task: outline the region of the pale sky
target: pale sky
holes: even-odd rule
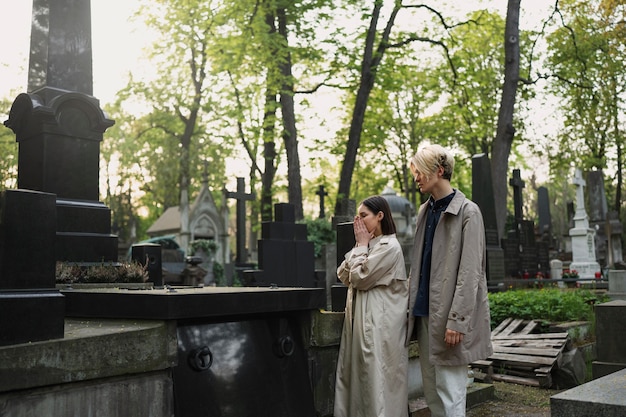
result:
[[[104,104],[112,100],[116,92],[126,85],[128,70],[137,71],[141,65],[142,48],[150,43],[150,39],[146,37],[145,31],[136,23],[131,21],[131,15],[138,5],[138,0],[91,0],[93,50],[94,94]],[[28,54],[30,43],[31,0],[0,0],[0,80],[0,96],[4,97],[14,90],[21,92],[26,89],[27,80]],[[522,0],[522,21],[536,22],[538,16],[546,16],[545,10],[551,2],[544,0]],[[506,0],[460,0],[459,8],[471,9],[478,3],[494,8],[504,15],[506,11]]]
[[[133,10],[137,8],[137,0],[91,0],[94,96],[104,103],[112,101],[117,91],[126,85],[128,70],[137,68],[140,64],[141,48],[150,42],[130,19]],[[32,0],[0,0],[0,8],[3,12],[0,16],[0,96],[5,97],[13,90],[25,92],[27,83],[28,53],[30,46],[30,32]]]

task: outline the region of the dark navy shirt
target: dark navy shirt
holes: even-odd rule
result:
[[[413,316],[429,316],[429,290],[431,266],[434,233],[442,212],[446,210],[456,191],[439,200],[435,201],[431,195],[428,202],[428,209],[426,221],[426,229],[424,235],[424,240],[417,297],[413,310]]]

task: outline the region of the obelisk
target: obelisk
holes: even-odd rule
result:
[[[88,262],[117,261],[117,237],[111,234],[111,212],[99,199],[99,171],[100,145],[104,131],[115,123],[105,115],[93,93],[90,0],[34,0],[33,5],[28,85],[28,92],[19,95],[15,100],[5,125],[14,131],[19,145],[18,158],[18,188],[56,194],[57,204],[56,261]]]

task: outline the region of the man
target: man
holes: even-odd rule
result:
[[[429,200],[421,206],[418,212],[410,275],[408,336],[416,329],[425,397],[433,417],[465,417],[468,364],[474,361],[486,358],[492,354],[490,335],[490,320],[485,269],[485,235],[482,217],[479,207],[458,190],[452,188],[450,182],[454,167],[454,159],[449,151],[438,145],[429,145],[419,150],[410,160],[410,168],[421,193],[430,193]]]

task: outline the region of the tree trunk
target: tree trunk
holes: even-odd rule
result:
[[[264,171],[261,178],[262,186],[260,203],[261,219],[263,221],[268,222],[273,220],[273,192],[272,188],[276,172],[275,163],[276,158],[274,137],[275,131],[277,100],[276,92],[272,86],[271,80],[267,79],[265,96],[263,126],[263,145]],[[268,12],[265,17],[265,21],[269,28],[270,37],[276,32],[276,28],[273,14]],[[274,56],[277,53],[273,51]]]
[[[504,45],[505,51],[505,72],[501,103],[498,116],[498,122],[496,136],[493,142],[491,160],[494,196],[498,234],[500,239],[504,237],[507,212],[508,162],[515,131],[513,124],[513,118],[519,74],[520,49],[519,44],[519,13],[521,0],[508,0]]]
[[[370,94],[374,85],[377,67],[384,49],[379,48],[379,56],[374,57],[374,43],[376,39],[378,21],[383,2],[376,1],[373,11],[365,42],[364,53],[361,66],[361,75],[348,136],[348,140],[345,154],[341,169],[337,197],[335,207],[335,215],[346,214],[339,211],[342,206],[342,201],[350,196],[351,183],[360,141],[365,114]]]
[[[262,221],[272,221],[272,217],[273,195],[272,186],[275,176],[275,159],[276,155],[275,148],[275,143],[273,139],[274,135],[275,123],[276,95],[271,93],[268,85],[268,91],[266,92],[265,109],[263,125],[263,132],[264,146],[263,150],[264,164],[264,172],[262,176],[261,207],[261,217]]]
[[[282,82],[280,96],[281,110],[283,125],[283,138],[285,145],[288,167],[288,197],[289,203],[293,204],[295,208],[295,220],[303,220],[303,210],[301,176],[296,125],[295,115],[294,90],[292,71],[291,55],[288,50],[286,57],[279,65],[282,78]],[[278,21],[278,30],[286,45],[288,45],[288,40],[286,14],[284,8],[277,9]]]

